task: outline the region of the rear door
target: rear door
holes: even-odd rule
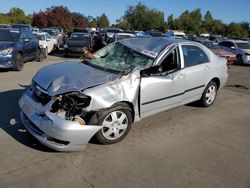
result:
[[[207,83],[208,83],[211,72],[211,64],[207,54],[206,53],[203,49],[198,46],[190,44],[186,45],[181,45],[182,55],[182,56],[184,63],[184,69],[186,78],[185,81],[185,89],[184,103],[186,103],[197,100],[200,98],[204,90]]]
[[[141,80],[140,101],[140,105],[141,117],[143,118],[150,115],[169,109],[182,103],[184,98],[184,90],[185,78],[184,71],[180,67],[179,49],[176,46],[175,48],[167,52],[160,63],[160,69],[162,69],[161,73],[151,75],[147,77],[142,76]]]

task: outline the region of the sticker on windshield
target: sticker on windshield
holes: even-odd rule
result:
[[[158,53],[152,51],[146,50],[142,50],[141,53],[148,56],[155,58],[157,57]]]
[[[15,33],[19,33],[19,30],[10,30],[10,32]]]

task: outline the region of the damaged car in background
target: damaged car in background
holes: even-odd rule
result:
[[[196,42],[186,41],[177,39],[157,38],[151,38],[135,38],[122,40],[111,44],[86,57],[80,62],[63,62],[47,66],[38,71],[32,80],[32,84],[22,96],[19,102],[21,109],[21,120],[28,131],[41,143],[55,150],[62,151],[71,151],[82,150],[93,136],[102,144],[112,144],[120,141],[125,138],[131,128],[131,124],[141,119],[175,107],[196,101],[206,108],[214,103],[218,90],[224,86],[228,76],[225,58],[217,56],[206,47]]]

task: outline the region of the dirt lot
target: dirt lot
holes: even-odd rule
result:
[[[127,138],[118,144],[106,146],[90,143],[84,152],[61,153],[50,150],[38,143],[32,136],[27,133],[19,121],[19,114],[18,101],[25,87],[30,84],[31,78],[40,67],[59,61],[64,60],[58,53],[55,56],[49,56],[47,60],[40,63],[34,62],[29,62],[24,66],[24,70],[20,72],[0,71],[0,78],[0,128],[0,187],[92,187],[99,188],[106,187],[113,188],[131,187],[135,188],[139,187],[146,188],[160,187],[164,188],[169,187],[223,187],[227,188],[234,187],[250,188],[250,182],[250,66],[232,66],[229,72],[230,76],[226,87],[220,91],[217,100],[211,108],[200,108],[190,105],[181,107],[153,116],[135,124]]]

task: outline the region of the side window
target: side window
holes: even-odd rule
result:
[[[176,70],[179,66],[178,65],[178,51],[176,47],[174,50],[173,50],[165,57],[164,58],[161,64],[162,70],[164,72]]]
[[[22,32],[20,35],[19,41],[20,40],[22,42],[26,39],[28,39],[28,37],[25,32]]]
[[[184,59],[184,63],[185,67],[188,67],[204,63],[209,61],[208,57],[207,56],[204,51],[200,48],[196,46],[188,45],[183,45],[182,48]]]

